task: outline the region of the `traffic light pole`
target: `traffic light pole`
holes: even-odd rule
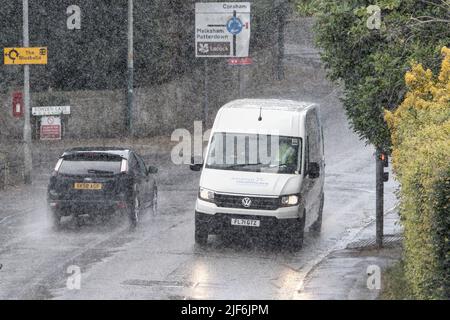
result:
[[[32,169],[31,138],[30,115],[30,65],[24,65],[24,127],[23,131],[24,147],[24,184],[31,184],[32,180],[31,177]],[[28,5],[28,0],[23,0],[23,47],[29,47],[29,36]]]
[[[377,149],[376,154],[376,243],[378,248],[381,248],[383,244],[383,226],[384,220],[383,222],[384,214],[384,161],[382,160],[382,156],[383,152],[379,149]]]

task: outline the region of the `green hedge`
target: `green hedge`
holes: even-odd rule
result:
[[[394,169],[401,186],[400,193],[400,210],[402,222],[405,230],[404,239],[405,276],[414,296],[419,299],[450,299],[450,106],[450,49],[442,48],[444,58],[440,75],[436,78],[430,70],[426,70],[419,64],[415,64],[410,72],[406,74],[405,79],[409,90],[404,101],[394,113],[386,112],[386,119],[392,131]]]

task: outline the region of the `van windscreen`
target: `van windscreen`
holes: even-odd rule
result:
[[[243,134],[239,133],[215,133],[212,138],[207,157],[206,168],[225,170],[292,174],[300,173],[301,161],[302,139],[298,137],[292,137],[272,135]]]

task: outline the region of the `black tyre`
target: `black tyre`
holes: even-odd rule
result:
[[[321,197],[318,211],[318,215],[317,219],[311,226],[310,230],[315,233],[319,233],[321,232],[322,224],[322,220],[324,204],[324,193],[322,193]]]
[[[135,195],[129,206],[128,211],[128,215],[130,223],[130,227],[133,228],[135,228],[136,227],[139,220],[140,205],[139,200],[137,195]]]
[[[153,190],[153,195],[152,208],[153,214],[157,214],[158,210],[158,189],[156,184],[155,183]]]
[[[201,246],[205,246],[207,244],[208,238],[208,233],[207,226],[196,219],[195,224],[195,243]]]
[[[304,234],[305,222],[305,217],[306,211],[305,209],[303,217],[298,219],[293,225],[286,229],[281,231],[283,234],[283,247],[289,250],[293,251],[297,251],[301,249],[303,245]]]
[[[304,233],[306,213],[306,209],[304,212],[303,218],[299,219],[291,235],[291,240],[290,242],[293,250],[296,251],[300,250],[303,247]]]

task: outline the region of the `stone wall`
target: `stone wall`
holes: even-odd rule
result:
[[[200,66],[193,74],[183,76],[171,82],[156,86],[135,89],[134,113],[133,120],[135,136],[140,137],[146,137],[164,134],[170,134],[175,128],[192,128],[194,120],[202,120],[204,84],[204,67]],[[112,91],[76,91],[31,93],[31,106],[54,105],[71,105],[71,114],[67,119],[65,134],[65,139],[106,138],[113,138],[123,136],[126,132],[125,127],[126,99],[126,90],[116,90]],[[208,70],[209,90],[209,118],[208,123],[212,124],[215,114],[219,107],[229,101],[238,97],[239,93],[239,86],[237,70],[237,66],[228,66],[226,59],[221,59],[209,64]],[[272,78],[273,59],[270,50],[254,54],[254,65],[241,68],[241,76],[249,93],[255,87],[262,86]],[[12,118],[11,96],[13,89],[8,94],[0,96],[0,143],[15,140],[22,140],[23,119]]]

